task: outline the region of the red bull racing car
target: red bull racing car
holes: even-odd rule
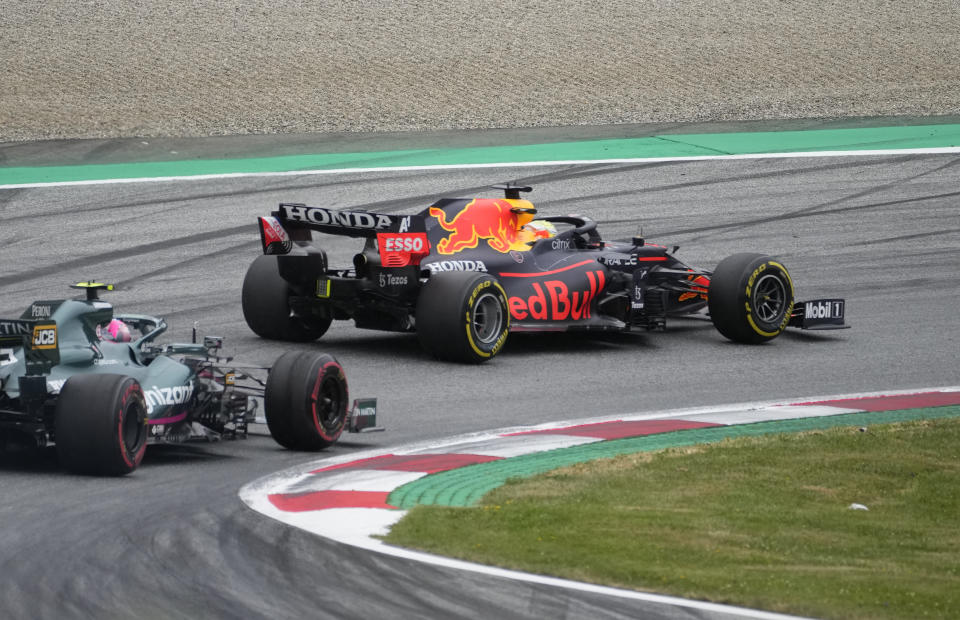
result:
[[[647,243],[640,237],[616,243],[603,240],[593,219],[578,215],[538,217],[533,204],[519,196],[532,188],[507,184],[493,187],[504,191],[504,198],[443,198],[418,214],[397,215],[283,203],[269,216],[258,218],[264,254],[251,263],[242,286],[242,310],[248,326],[262,338],[307,342],[323,336],[333,320],[353,319],[357,327],[395,331],[415,331],[425,349],[440,359],[476,363],[488,360],[501,351],[510,332],[533,331],[664,329],[668,317],[706,312],[719,332],[732,341],[753,344],[769,341],[791,326],[803,329],[844,329],[843,299],[794,300],[794,285],[784,264],[761,254],[736,254],[725,259],[712,271],[685,265],[664,247]],[[312,231],[364,238],[366,242],[349,267],[330,267],[324,249],[313,242]]]

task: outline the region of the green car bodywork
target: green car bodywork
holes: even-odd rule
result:
[[[95,292],[99,287],[88,287],[87,299],[35,301],[18,319],[0,319],[0,430],[14,430],[33,437],[41,446],[54,436],[53,407],[56,396],[71,377],[93,374],[123,375],[135,379],[142,388],[151,438],[162,441],[167,430],[186,420],[191,411],[210,389],[222,392],[226,387],[225,376],[235,377],[236,373],[216,372],[215,353],[221,341],[216,338],[207,339],[203,345],[194,343],[154,345],[155,339],[166,331],[167,326],[163,319],[147,315],[129,314],[114,314],[112,305],[99,299]],[[101,328],[113,319],[122,320],[138,334],[129,342],[115,342],[101,338]],[[242,428],[253,416],[245,415],[231,422]],[[204,372],[206,381],[197,379]]]
[[[355,402],[351,412],[347,411],[347,384],[341,365],[330,355],[313,352],[289,352],[280,357],[272,367],[232,365],[230,357],[220,357],[221,337],[204,337],[202,343],[157,344],[156,339],[168,329],[163,319],[141,314],[115,314],[112,305],[98,298],[98,291],[113,288],[101,283],[83,283],[74,287],[86,289],[86,298],[34,301],[18,319],[0,319],[0,449],[10,443],[26,443],[41,447],[53,442],[67,467],[85,473],[123,475],[138,467],[147,443],[178,443],[193,438],[215,439],[244,437],[262,402],[271,436],[284,447],[303,450],[320,450],[337,441],[341,432],[381,430],[376,424],[375,398]],[[117,318],[130,329],[131,341],[110,340],[103,328]]]

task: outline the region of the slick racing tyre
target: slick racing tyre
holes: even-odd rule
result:
[[[488,275],[475,272],[441,272],[432,274],[421,290],[416,309],[416,328],[420,342],[425,349],[439,359],[468,363],[480,363],[490,359],[500,352],[506,341],[509,328],[509,313],[506,293],[496,279]]]
[[[243,281],[241,301],[243,315],[249,328],[262,338],[295,342],[309,342],[319,338],[329,329],[332,319],[315,319],[309,320],[292,316],[289,300],[291,293],[288,283],[280,276],[276,256],[262,255],[255,259],[249,268]]]
[[[711,277],[708,292],[708,307],[712,321],[719,332],[727,338],[739,343],[756,344],[771,340],[783,332],[789,323],[794,305],[794,291],[792,281],[785,267],[770,257],[759,254],[744,253],[730,256],[721,261]]]
[[[348,386],[343,369],[336,359],[330,355],[310,352],[288,352],[280,357],[269,372],[264,398],[265,412],[268,428],[275,441],[288,449],[310,451],[323,449],[335,443],[345,428],[347,416]]]
[[[74,375],[66,381],[58,396],[55,412],[55,442],[60,461],[66,468],[77,473],[120,476],[133,472],[143,460],[147,442],[147,410],[143,392],[137,380],[127,376],[111,374]]]

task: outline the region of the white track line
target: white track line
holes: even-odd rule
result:
[[[9,189],[138,183],[148,183],[202,180],[217,180],[238,178],[302,176],[399,171],[418,171],[491,168],[504,168],[599,164],[622,164],[693,161],[772,159],[830,157],[881,156],[912,154],[920,155],[960,153],[960,147],[937,147],[933,148],[865,150],[859,151],[822,151],[694,156],[573,160],[460,164],[365,167],[271,172],[247,172],[151,177],[10,184],[0,185],[0,189]]]

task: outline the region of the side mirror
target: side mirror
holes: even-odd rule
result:
[[[223,344],[223,337],[215,336],[203,336],[203,345],[205,349],[212,350],[218,350],[222,348]]]

